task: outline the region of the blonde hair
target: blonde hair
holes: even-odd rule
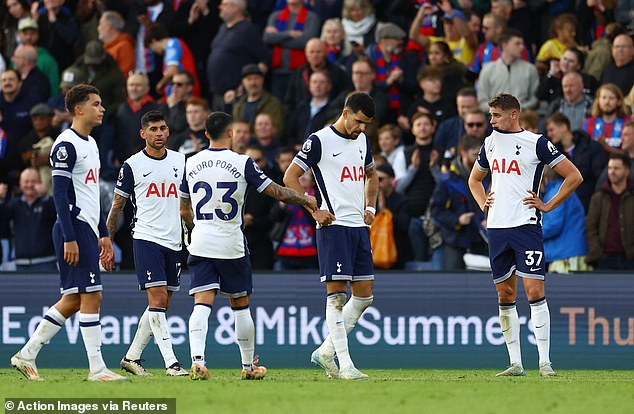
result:
[[[364,15],[367,16],[373,13],[374,9],[372,5],[369,0],[344,0],[343,4],[342,13],[342,18],[350,20],[350,10],[353,8],[360,8],[364,10]]]
[[[327,47],[326,38],[326,26],[336,26],[341,32],[343,36],[342,43],[342,48],[341,52],[343,56],[348,56],[351,52],[351,46],[346,37],[346,33],[340,18],[331,18],[324,21],[321,32],[320,39]]]
[[[613,93],[617,98],[620,102],[617,106],[617,116],[621,118],[625,117],[627,114],[623,96],[622,92],[619,87],[615,84],[611,83],[607,83],[602,85],[597,89],[591,111],[591,115],[595,117],[602,116],[602,110],[600,109],[599,102],[600,95],[603,90],[607,90]]]

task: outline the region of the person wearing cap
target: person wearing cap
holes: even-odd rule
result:
[[[316,71],[328,71],[332,86],[330,99],[334,98],[342,91],[348,89],[352,86],[349,75],[344,72],[338,65],[328,61],[327,56],[326,45],[320,39],[315,37],[310,39],[306,44],[304,51],[306,59],[306,63],[294,71],[291,75],[284,100],[285,107],[290,111],[294,109],[303,101],[310,97],[308,78]]]
[[[379,190],[377,202],[377,214],[387,209],[393,214],[393,235],[398,252],[397,261],[393,267],[397,269],[402,269],[407,261],[413,260],[413,255],[408,233],[411,217],[407,206],[407,202],[404,196],[395,191],[395,174],[391,164],[387,163],[376,166],[379,183]]]
[[[285,112],[280,100],[264,89],[264,74],[261,69],[257,64],[248,64],[243,67],[241,72],[242,80],[242,86],[245,92],[233,105],[233,114],[234,120],[247,122],[253,127],[256,116],[261,113],[267,113],[271,116],[274,126],[277,131],[284,131],[285,121],[284,122]]]
[[[38,46],[40,36],[37,23],[34,19],[30,17],[22,18],[18,23],[18,37],[22,45],[34,46],[37,50],[36,66],[47,76],[50,86],[51,96],[56,96],[59,92],[59,86],[60,80],[59,71],[59,67],[55,59],[45,47]]]
[[[376,33],[377,43],[371,45],[366,49],[366,54],[376,69],[376,86],[386,91],[389,101],[389,107],[392,112],[393,119],[401,113],[401,85],[404,80],[404,71],[401,64],[401,57],[399,51],[406,34],[401,28],[391,22],[377,25]]]
[[[54,115],[52,120],[53,126],[62,131],[68,128],[72,121],[72,116],[65,106],[65,94],[75,85],[85,82],[85,73],[74,65],[62,72],[61,80],[59,84],[60,91],[57,95],[53,96],[49,99],[48,104],[54,110]]]
[[[15,50],[11,59],[16,70],[20,73],[24,89],[37,98],[38,102],[46,102],[50,96],[50,90],[49,81],[45,74],[36,66],[37,54],[37,49],[29,45],[20,45]]]
[[[65,0],[43,0],[43,12],[32,16],[37,22],[39,29],[41,45],[49,50],[58,63],[60,68],[66,68],[72,64],[75,58],[74,47],[77,40],[80,36],[80,25],[77,19],[68,8],[64,6]]]
[[[118,106],[125,101],[125,80],[114,59],[105,51],[101,42],[97,40],[87,42],[84,53],[78,60],[77,67],[85,73],[87,83],[94,86],[101,91],[101,95],[105,107],[109,109],[106,115],[106,120],[111,115],[115,113]]]
[[[477,37],[469,29],[464,15],[461,11],[453,9],[449,0],[444,0],[437,5],[444,11],[443,20],[443,30],[446,37],[428,36],[420,33],[419,28],[424,17],[428,14],[434,11],[426,6],[420,8],[410,27],[409,34],[410,39],[427,50],[432,43],[439,41],[444,41],[448,44],[456,59],[466,65],[471,65],[479,44]]]
[[[206,73],[207,75],[209,100],[212,110],[225,110],[225,104],[232,102],[241,81],[241,69],[248,64],[257,64],[263,73],[267,71],[268,52],[263,42],[262,35],[250,20],[246,18],[246,0],[226,0],[219,3],[219,16],[223,23],[211,43],[211,50],[207,59]]]
[[[124,19],[118,12],[109,10],[104,12],[101,16],[97,27],[98,37],[103,43],[105,51],[112,56],[123,75],[127,79],[129,75],[135,68],[134,49],[134,44],[130,35],[122,31],[125,25]]]
[[[319,16],[304,7],[302,0],[287,0],[287,7],[270,15],[263,36],[264,44],[271,48],[273,53],[271,66],[272,70],[271,92],[280,99],[284,99],[286,91],[292,72],[306,63],[304,49],[311,38],[319,36],[320,26]]]

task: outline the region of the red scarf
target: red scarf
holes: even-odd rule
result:
[[[396,54],[392,54],[389,64],[389,69],[387,68],[383,53],[377,43],[376,48],[376,67],[377,69],[376,80],[380,82],[386,80],[390,72],[391,72],[398,67],[398,58]],[[400,111],[400,104],[399,89],[397,84],[394,83],[388,87],[389,107],[398,111]]]
[[[304,49],[296,49],[290,48],[290,58],[289,69],[294,70],[306,63]],[[288,31],[288,21],[290,17],[290,10],[288,6],[280,11],[276,20],[276,27],[279,32],[283,32]],[[296,18],[296,20],[292,30],[303,31],[308,9],[302,7]],[[273,53],[272,68],[278,68],[282,66],[282,58],[283,46],[273,46]]]

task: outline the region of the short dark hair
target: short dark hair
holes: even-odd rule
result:
[[[188,71],[184,69],[179,69],[172,77],[172,79],[173,81],[173,77],[179,75],[186,76],[188,80],[188,84],[190,85],[194,85],[195,81],[195,80],[192,74]]]
[[[511,110],[515,110],[520,111],[520,104],[516,97],[510,94],[501,93],[492,98],[488,103],[489,107],[494,108],[498,108],[504,111]]]
[[[376,168],[377,171],[382,172],[386,174],[390,177],[393,178],[395,177],[395,173],[393,168],[389,163],[385,163],[378,166]]]
[[[169,37],[169,33],[167,29],[162,24],[156,23],[150,23],[146,28],[144,39],[144,44],[147,48],[154,40],[161,40]]]
[[[90,94],[95,94],[100,96],[100,91],[94,86],[86,84],[79,84],[74,86],[66,93],[65,98],[65,104],[66,108],[70,113],[74,115],[74,110],[75,106],[83,103],[87,101]]]
[[[609,160],[614,160],[612,159],[621,160],[624,165],[627,169],[631,169],[631,160],[628,154],[626,153],[620,153],[616,154],[611,154],[609,158]]]
[[[468,151],[477,148],[481,148],[483,141],[476,136],[468,134],[464,134],[460,139],[458,143],[458,151]]]
[[[519,30],[511,28],[506,28],[502,33],[499,38],[499,42],[497,42],[501,45],[508,42],[511,38],[516,37],[520,37],[518,38],[523,39],[523,35],[522,34]]]
[[[470,87],[465,87],[458,90],[457,97],[473,97],[477,99],[477,93],[474,88]]]
[[[424,112],[418,111],[412,115],[410,122],[411,126],[413,127],[414,122],[420,118],[426,118],[435,126],[437,125],[437,121],[434,115],[428,112]]]
[[[354,114],[360,111],[369,118],[373,118],[375,115],[375,105],[374,101],[371,96],[366,93],[360,92],[354,92],[347,96],[344,106],[344,108],[349,108]]]
[[[554,112],[553,114],[549,116],[546,120],[546,126],[550,123],[554,123],[559,125],[563,124],[570,130],[571,126],[570,121],[567,116],[560,112]]]
[[[151,123],[163,121],[165,121],[165,117],[163,113],[158,110],[150,110],[142,116],[141,121],[141,125],[142,129],[146,129],[149,125]]]
[[[276,153],[276,159],[278,159],[281,154],[291,154],[295,155],[295,151],[290,147],[284,146],[280,147],[279,147]]]
[[[22,82],[22,78],[20,73],[17,69],[13,68],[6,68],[2,71],[3,73],[8,72],[13,72],[16,76],[18,80],[18,81]]]
[[[443,73],[441,69],[428,65],[426,66],[422,66],[420,70],[418,71],[417,76],[417,81],[419,82],[424,79],[430,78],[434,78],[439,79],[442,81],[443,77]]]
[[[231,125],[233,121],[233,117],[229,114],[224,112],[213,112],[208,115],[205,125],[206,130],[211,140],[216,141],[221,138],[224,133]]]

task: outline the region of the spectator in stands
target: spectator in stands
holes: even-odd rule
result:
[[[460,89],[468,85],[465,79],[466,71],[466,67],[455,59],[447,43],[438,40],[429,47],[428,57],[429,65],[438,69],[443,73],[442,90],[441,94],[443,98],[452,100],[456,97]]]
[[[584,181],[577,188],[576,192],[585,210],[587,209],[598,179],[607,162],[607,156],[598,143],[592,140],[584,131],[580,130],[571,131],[570,122],[566,116],[561,113],[556,112],[546,120],[546,128],[548,136],[561,152],[567,156],[582,174]]]
[[[467,112],[464,117],[464,127],[466,134],[475,137],[482,143],[484,142],[484,138],[491,132],[491,129],[488,122],[487,117],[479,108],[475,108],[468,111]]]
[[[75,43],[80,35],[80,28],[79,23],[76,18],[65,5],[65,0],[43,0],[44,9],[37,15],[31,16],[37,20],[39,29],[41,45],[48,49],[59,64],[60,69],[64,69],[71,65],[75,57],[73,52]]]
[[[2,36],[3,40],[1,50],[5,56],[12,56],[15,48],[19,44],[18,37],[19,28],[18,27],[19,21],[24,18],[30,17],[30,3],[25,0],[6,0],[2,2],[5,11],[3,14],[1,23],[3,30]]]
[[[545,73],[549,67],[553,65],[552,61],[559,61],[562,57],[565,51],[569,48],[577,48],[576,38],[578,21],[573,14],[564,13],[558,16],[553,20],[550,26],[550,34],[551,38],[544,43],[540,48],[536,58],[536,65],[541,72]]]
[[[33,129],[22,138],[18,144],[18,148],[21,158],[20,170],[30,166],[36,168],[39,174],[42,191],[42,195],[47,194],[52,196],[52,181],[51,168],[49,159],[50,153],[54,140],[60,132],[52,126],[52,120],[54,113],[52,108],[42,102],[31,108],[30,113]]]
[[[368,46],[375,41],[375,30],[377,22],[372,3],[368,0],[344,0],[342,12],[342,22],[347,39],[354,48],[363,48]]]
[[[170,135],[168,143],[169,148],[184,154],[189,157],[209,147],[209,140],[205,134],[205,122],[210,111],[207,102],[203,98],[197,97],[190,97],[186,103],[186,119],[188,127],[186,130],[176,135]]]
[[[273,169],[275,165],[275,161],[278,150],[280,147],[280,142],[277,135],[278,133],[275,128],[271,115],[265,112],[262,112],[255,117],[254,128],[253,141],[259,148],[263,154],[269,169]]]
[[[613,83],[617,85],[623,93],[628,93],[634,85],[634,41],[631,35],[627,34],[621,34],[615,37],[612,46],[612,56],[613,60],[604,70],[601,76],[601,83]]]
[[[302,5],[302,0],[288,0],[285,8],[272,14],[269,18],[263,37],[264,43],[273,49],[272,64],[271,92],[280,99],[285,99],[286,89],[292,73],[306,63],[304,52],[308,40],[319,35],[320,27],[319,17]]]
[[[20,45],[15,50],[11,59],[16,70],[20,73],[22,81],[22,87],[26,90],[40,102],[46,102],[50,97],[50,86],[49,81],[45,74],[36,66],[37,56],[37,50],[34,46],[26,45]]]
[[[261,35],[253,24],[246,17],[246,0],[225,0],[220,3],[220,17],[223,23],[211,44],[211,51],[207,60],[207,77],[211,110],[225,110],[225,104],[231,103],[235,96],[235,89],[240,86],[242,68],[249,64],[257,64],[263,74],[268,70],[268,52],[264,45]]]
[[[393,235],[398,254],[396,263],[392,268],[399,269],[404,268],[406,262],[413,259],[413,253],[408,234],[411,220],[406,200],[404,196],[395,191],[395,174],[393,168],[388,164],[377,166],[377,173],[379,181],[379,192],[377,200],[377,213],[387,209],[393,214]]]
[[[162,77],[155,86],[156,92],[162,95],[169,95],[169,84],[176,73],[180,70],[185,70],[190,73],[193,79],[192,95],[200,97],[202,93],[193,56],[189,47],[185,42],[178,38],[174,37],[170,37],[168,29],[157,23],[153,23],[148,26],[146,34],[146,46],[150,47],[153,53],[162,56],[163,64]]]
[[[57,217],[53,199],[47,196],[41,185],[38,172],[33,168],[26,168],[20,175],[20,186],[21,196],[6,201],[8,186],[0,183],[0,220],[13,222],[16,260],[17,271],[46,272],[57,272],[57,267],[52,238],[52,229]]]
[[[479,45],[476,35],[469,30],[465,16],[461,11],[453,9],[449,1],[444,1],[438,4],[444,13],[442,20],[443,24],[443,30],[445,37],[430,36],[421,34],[419,29],[421,21],[429,13],[433,13],[433,9],[426,7],[419,8],[418,12],[410,27],[409,34],[409,38],[421,46],[426,50],[429,50],[430,45],[438,41],[443,41],[448,44],[456,60],[466,65],[470,65],[472,63]]]
[[[589,134],[594,140],[599,142],[608,154],[616,154],[620,152],[621,142],[621,136],[623,125],[629,118],[626,112],[621,91],[617,85],[609,83],[601,85],[597,91],[591,111],[591,116],[584,121],[583,130]]]
[[[556,99],[549,105],[547,113],[551,114],[555,112],[559,112],[565,115],[570,121],[570,130],[575,131],[581,129],[585,120],[588,116],[593,103],[592,98],[584,93],[582,75],[577,72],[571,72],[564,75],[561,82],[563,92],[563,96]]]
[[[231,149],[239,154],[245,154],[248,146],[251,140],[250,135],[250,130],[251,128],[249,124],[241,121],[233,121],[232,128],[233,134],[232,143],[232,147]]]
[[[626,24],[630,23],[634,18],[634,1],[630,0],[622,0],[617,2],[615,13],[615,17],[616,21]]]
[[[452,158],[457,155],[456,148],[460,137],[466,133],[464,123],[464,119],[467,113],[472,110],[478,108],[478,102],[475,90],[471,88],[463,88],[457,93],[456,102],[456,106],[458,114],[442,122],[439,127],[434,139],[434,145],[444,158]]]
[[[612,61],[612,43],[615,37],[625,32],[624,26],[613,22],[606,26],[604,36],[594,41],[588,54],[585,63],[583,72],[588,74],[597,79],[601,79],[601,76],[604,70]]]
[[[393,169],[393,178],[396,181],[405,176],[407,167],[404,152],[404,146],[401,141],[402,135],[401,130],[396,124],[386,124],[381,127],[378,132],[378,142],[381,153],[387,160],[389,164]]]
[[[106,53],[102,45],[99,41],[90,41],[86,46],[85,52],[78,60],[74,66],[84,71],[86,82],[96,87],[100,90],[104,107],[108,108],[107,114],[115,114],[119,105],[125,101],[125,80],[115,61],[110,55]]]
[[[141,150],[145,145],[145,141],[140,138],[139,132],[142,116],[149,111],[158,109],[158,105],[150,95],[150,85],[148,76],[143,73],[133,73],[128,78],[126,82],[127,98],[126,102],[120,106],[117,112],[115,123],[115,140],[114,145],[115,165],[120,165],[133,154]]]
[[[591,269],[585,261],[588,250],[587,241],[585,235],[585,212],[577,193],[573,193],[561,204],[553,210],[543,213],[542,222],[542,228],[544,243],[544,260],[548,265],[548,272],[568,273],[572,271],[586,271]],[[563,183],[563,179],[547,165],[544,171],[542,185],[544,189],[542,199],[546,202],[552,199],[557,193]]]
[[[404,195],[407,202],[409,214],[412,218],[409,229],[409,236],[414,255],[416,261],[424,261],[431,257],[427,238],[423,231],[421,218],[424,214],[431,198],[435,185],[435,181],[431,171],[438,161],[438,153],[433,149],[432,138],[436,128],[436,121],[430,113],[417,112],[412,118],[411,122],[415,143],[405,149],[405,158],[407,165],[407,171],[405,176],[397,182],[396,189],[400,194]]]
[[[97,28],[99,40],[103,42],[104,50],[112,56],[120,70],[126,79],[135,68],[134,51],[134,44],[130,35],[123,31],[125,24],[123,17],[116,11],[107,10],[101,15]]]
[[[283,185],[283,177],[286,171],[294,159],[295,153],[292,148],[286,147],[280,147],[277,152],[275,159],[274,173],[271,178],[278,184]]]
[[[135,41],[135,70],[140,73],[147,73],[151,84],[155,84],[162,75],[162,70],[156,67],[155,58],[150,48],[146,43],[146,34],[151,24],[156,23],[161,25],[166,29],[171,27],[175,16],[174,9],[166,0],[142,0],[137,18],[138,22],[138,28]]]
[[[77,84],[86,82],[84,71],[72,66],[62,72],[61,80],[59,85],[60,93],[50,98],[48,103],[53,109],[55,114],[54,114],[52,122],[54,127],[62,131],[68,128],[72,121],[72,116],[65,106],[65,96],[69,89]]]
[[[630,157],[630,160],[634,160],[634,120],[629,120],[623,127],[622,136],[621,134],[622,142],[621,147],[625,154]],[[595,191],[600,191],[602,188],[608,177],[607,166],[602,172],[598,179],[596,183]],[[634,168],[630,168],[630,181],[634,183]]]
[[[264,89],[265,75],[257,64],[250,64],[245,66],[241,69],[242,81],[242,86],[245,92],[233,105],[233,114],[234,120],[244,121],[253,126],[256,116],[261,113],[265,112],[271,116],[276,131],[284,132],[285,122],[285,112],[281,102],[274,96]]]
[[[497,60],[500,55],[500,49],[498,45],[499,38],[504,30],[506,25],[504,20],[499,16],[492,13],[489,13],[484,16],[482,24],[482,30],[484,37],[484,42],[480,44],[475,54],[473,61],[470,66],[469,69],[472,73],[479,74],[483,66],[488,63]]]
[[[347,40],[345,31],[340,18],[332,18],[325,21],[322,27],[320,39],[324,43],[326,50],[326,57],[329,62],[337,65],[345,70],[351,65],[350,59],[356,57],[350,53],[352,53],[351,46]]]
[[[520,112],[520,118],[519,120],[521,128],[537,134],[539,134],[539,115],[536,111],[532,110],[525,110]]]
[[[419,72],[417,78],[420,87],[422,91],[422,96],[411,104],[407,111],[407,117],[399,117],[400,122],[407,122],[399,124],[405,129],[409,129],[408,119],[417,111],[428,112],[432,114],[436,118],[437,122],[441,122],[450,117],[455,115],[455,106],[451,101],[441,95],[443,75],[440,69],[430,66],[423,66]]]
[[[60,80],[58,64],[46,48],[38,46],[40,36],[39,33],[37,23],[34,19],[30,17],[22,18],[18,25],[18,37],[21,44],[35,47],[37,50],[37,56],[36,65],[46,76],[48,80],[50,88],[51,96],[56,96],[59,92],[59,84]]]
[[[291,73],[284,101],[287,110],[291,111],[296,108],[304,101],[310,97],[309,84],[309,80],[312,74],[316,71],[324,71],[328,73],[331,84],[329,99],[332,100],[342,91],[349,89],[351,85],[349,77],[337,64],[332,63],[327,59],[326,48],[325,44],[318,38],[312,38],[306,44],[305,51],[306,63]]]
[[[434,190],[431,205],[432,218],[440,225],[443,242],[443,270],[465,270],[464,253],[486,254],[487,247],[481,235],[485,230],[484,215],[471,194],[468,185],[469,175],[479,154],[482,141],[479,137],[464,135],[458,143],[458,155],[451,163],[450,171],[441,177]]]
[[[404,73],[403,69],[400,65],[400,57],[399,49],[402,45],[402,41],[405,36],[405,32],[393,23],[385,23],[378,26],[376,31],[377,43],[369,45],[366,51],[366,54],[373,65],[376,69],[376,86],[384,90],[388,97],[389,108],[397,115],[406,108],[401,108],[401,90],[400,85],[404,79]]]
[[[592,196],[586,220],[586,227],[589,249],[586,260],[589,264],[597,263],[597,269],[604,270],[634,270],[634,232],[631,231],[634,226],[634,191],[632,182],[628,179],[631,167],[631,161],[628,156],[622,154],[618,155],[611,155],[608,164],[608,179],[601,190]]]
[[[244,227],[244,234],[247,240],[250,256],[252,268],[255,270],[273,270],[273,248],[272,243],[268,236],[272,224],[269,218],[269,213],[276,202],[275,200],[257,191],[257,187],[249,186],[245,198],[243,223]],[[248,147],[246,153],[262,171],[268,174],[270,170],[267,165],[263,152],[258,147]]]
[[[322,128],[330,121],[336,117],[341,108],[332,106],[329,98],[332,87],[328,72],[324,71],[318,71],[311,73],[309,81],[309,89],[311,96],[307,99],[299,103],[295,110],[294,109],[287,124],[286,135],[286,145],[293,147],[298,152],[306,138],[312,133]]]
[[[161,104],[159,110],[165,114],[168,125],[170,129],[170,134],[179,134],[187,128],[186,117],[186,102],[192,95],[194,79],[188,71],[184,70],[178,70],[172,77],[170,91],[164,103]]]
[[[500,93],[510,93],[518,99],[523,109],[536,109],[538,102],[536,95],[539,81],[538,73],[534,66],[520,59],[524,48],[523,38],[519,31],[512,29],[508,29],[501,35],[500,42],[502,53],[501,58],[486,65],[481,71],[478,83],[478,100],[483,111],[488,112],[488,100]]]
[[[584,56],[583,52],[576,48],[568,48],[559,60],[554,59],[550,61],[550,68],[546,76],[540,82],[537,93],[537,97],[548,102],[549,104],[562,96],[563,78],[570,73],[578,73],[582,78],[582,91],[591,101],[600,83],[593,77],[589,75],[580,73],[584,63]]]

